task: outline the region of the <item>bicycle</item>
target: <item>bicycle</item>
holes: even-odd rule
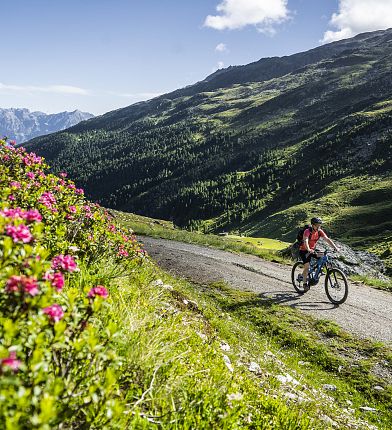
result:
[[[304,263],[301,261],[297,261],[293,266],[291,276],[293,286],[298,293],[303,294],[307,292],[310,286],[317,285],[321,276],[325,275],[325,291],[328,298],[332,303],[338,305],[343,303],[346,301],[348,294],[348,284],[346,276],[340,269],[334,268],[328,256],[328,251],[325,251],[322,256],[318,256],[317,258],[312,257],[309,266],[308,281],[308,289],[304,288],[303,283],[303,275]]]

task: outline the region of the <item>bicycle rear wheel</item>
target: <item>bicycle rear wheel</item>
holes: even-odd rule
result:
[[[303,262],[299,261],[293,265],[291,276],[292,282],[292,283],[296,291],[301,294],[304,294],[309,289],[305,289],[303,285],[303,278],[302,273],[303,275],[304,266]]]
[[[346,276],[341,270],[337,269],[329,269],[326,276],[325,283],[325,288],[326,294],[329,300],[334,304],[338,305],[343,303],[346,301],[348,294],[348,284]]]

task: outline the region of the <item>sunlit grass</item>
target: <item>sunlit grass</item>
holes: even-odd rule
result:
[[[159,220],[123,212],[113,211],[117,219],[123,226],[132,228],[136,234],[149,236],[157,238],[163,238],[188,243],[203,245],[234,252],[241,252],[258,256],[266,260],[284,263],[290,263],[290,261],[282,257],[278,252],[288,246],[288,243],[276,240],[265,238],[243,237],[235,235],[226,235],[204,234],[197,232],[192,232],[174,227],[173,223],[167,221]]]
[[[258,249],[271,250],[275,251],[279,251],[284,249],[291,245],[290,243],[274,239],[266,238],[249,237],[245,236],[232,235],[228,235],[227,238],[229,239],[233,239],[240,242],[247,244],[251,244]]]

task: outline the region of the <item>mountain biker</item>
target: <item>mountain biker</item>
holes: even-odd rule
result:
[[[309,264],[312,257],[317,258],[317,254],[315,251],[315,247],[318,240],[322,238],[329,244],[333,247],[335,251],[338,251],[337,247],[321,228],[322,221],[319,217],[315,217],[311,219],[311,228],[305,228],[303,235],[303,240],[299,248],[299,254],[304,264],[303,277],[305,281],[303,285],[305,291],[309,290],[309,286],[307,282],[306,282],[309,270]]]

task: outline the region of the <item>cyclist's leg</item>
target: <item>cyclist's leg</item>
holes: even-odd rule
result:
[[[306,283],[307,277],[308,275],[310,262],[311,256],[307,251],[301,251],[300,250],[299,255],[302,260],[304,264],[303,277],[304,283]]]
[[[309,267],[310,263],[308,262],[304,264],[303,276],[304,282],[306,282],[309,270]]]

